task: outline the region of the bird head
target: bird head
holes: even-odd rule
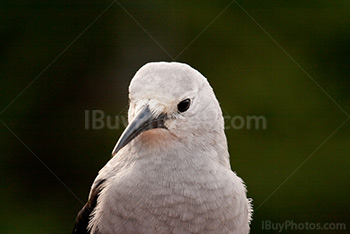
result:
[[[129,89],[129,106],[128,117],[129,123],[112,151],[113,157],[121,149],[132,141],[136,140],[141,141],[144,147],[157,147],[158,143],[166,147],[175,147],[177,143],[192,145],[199,144],[207,146],[211,144],[215,144],[219,141],[226,140],[224,133],[224,122],[219,104],[210,85],[205,77],[196,70],[186,64],[175,62],[156,62],[146,64],[137,71],[130,84]]]

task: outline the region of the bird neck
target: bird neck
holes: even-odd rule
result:
[[[171,136],[163,132],[142,134],[126,147],[132,160],[145,159],[146,157],[148,161],[149,157],[156,162],[169,163],[174,163],[176,159],[178,159],[185,162],[194,163],[199,160],[218,163],[225,167],[230,168],[226,137],[223,131],[213,131],[206,134],[187,136],[188,137],[179,138],[175,136]],[[156,138],[151,134],[157,134]]]

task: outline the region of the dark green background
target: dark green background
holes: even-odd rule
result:
[[[79,200],[86,201],[90,186],[98,171],[109,159],[111,151],[122,130],[84,130],[84,110],[100,109],[111,115],[126,114],[127,88],[134,73],[144,64],[150,61],[172,60],[164,50],[134,21],[132,17],[173,57],[194,67],[209,79],[226,114],[233,116],[261,115],[267,118],[267,130],[226,129],[233,168],[248,186],[248,196],[253,198],[255,210],[251,233],[269,233],[262,229],[262,221],[281,222],[292,220],[297,223],[348,223],[350,203],[349,184],[350,120],[333,133],[348,117],[330,98],[331,97],[350,114],[349,76],[350,64],[350,1],[279,1],[237,1],[259,23],[302,68],[298,65],[233,2],[214,22],[212,22],[231,1],[119,1],[131,17],[116,2],[76,40],[77,36],[113,1],[0,1],[0,51],[1,103],[0,144],[1,148],[0,165],[0,229],[2,233],[70,233],[75,217],[82,205]],[[347,233],[350,227],[345,231],[305,231],[305,233]],[[8,106],[35,78],[36,80],[12,104]],[[61,184],[48,168],[75,194],[77,198]],[[293,175],[289,177],[311,154],[312,155]],[[285,230],[285,234],[303,232]]]

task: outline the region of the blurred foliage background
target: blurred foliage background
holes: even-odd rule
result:
[[[111,151],[122,130],[85,130],[85,110],[104,110],[107,115],[126,114],[128,85],[136,70],[149,61],[181,61],[189,64],[206,76],[213,87],[226,115],[235,116],[266,116],[268,129],[226,129],[233,168],[248,186],[248,196],[253,198],[255,210],[252,225],[252,233],[269,233],[262,229],[262,221],[281,222],[288,220],[313,223],[348,223],[350,205],[349,184],[350,120],[344,123],[350,110],[349,78],[350,60],[350,1],[280,1],[276,0],[231,2],[227,1],[118,1],[111,5],[112,1],[62,1],[58,0],[10,1],[0,2],[0,57],[1,135],[0,229],[2,233],[70,233],[76,215],[86,200],[92,182],[100,168],[109,160]],[[238,4],[255,19],[262,29],[240,8]],[[339,233],[340,231],[324,231],[321,233]],[[282,46],[277,45],[263,30]],[[296,233],[286,229],[283,233]]]

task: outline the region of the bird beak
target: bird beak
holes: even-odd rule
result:
[[[150,111],[148,106],[145,106],[128,125],[122,134],[115,146],[112,152],[112,156],[116,155],[118,151],[130,142],[140,134],[145,131],[152,129],[158,128],[162,128],[166,129],[164,122],[166,118],[166,114],[162,114],[157,117],[153,116],[151,112]]]

